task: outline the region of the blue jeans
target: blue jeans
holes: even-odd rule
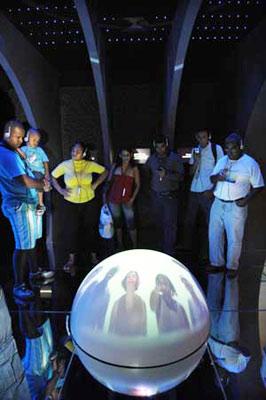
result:
[[[178,199],[165,196],[161,196],[158,192],[152,192],[152,206],[153,212],[154,222],[157,228],[157,232],[159,236],[160,240],[159,249],[165,253],[174,256],[175,254],[175,248],[177,232],[178,203]]]
[[[126,225],[128,229],[129,230],[133,230],[136,228],[135,223],[135,216],[133,207],[131,207],[126,204],[120,203],[122,204],[109,203],[108,205],[112,214],[113,219],[115,228],[122,228],[123,222],[123,217],[124,215]]]
[[[229,269],[238,269],[242,246],[242,242],[244,233],[245,222],[247,217],[247,206],[243,207],[239,207],[235,202],[223,202],[216,197],[211,209],[209,228],[209,256],[211,265],[216,266],[221,266],[225,265]],[[225,255],[225,232],[227,237],[227,258]]]
[[[31,398],[21,362],[15,341],[12,335],[11,322],[10,316],[6,304],[2,288],[0,286],[0,400],[30,400]]]
[[[239,324],[239,314],[238,310],[239,298],[238,278],[230,279],[224,277],[224,273],[215,273],[213,274],[209,274],[208,280],[207,301],[210,312],[211,322],[211,335],[225,343],[239,340],[240,331]]]

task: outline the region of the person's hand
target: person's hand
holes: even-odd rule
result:
[[[200,154],[199,148],[193,148],[193,157],[194,161],[198,163],[199,162],[201,157],[201,152]]]
[[[245,207],[247,205],[248,201],[249,200],[245,197],[240,199],[239,199],[235,201],[236,205],[240,207]]]
[[[52,190],[52,187],[49,180],[45,178],[43,180],[44,185],[43,188],[44,192],[48,192]]]
[[[222,169],[219,173],[218,175],[217,173],[217,181],[225,181],[227,176],[228,170],[229,169],[224,168],[226,169]]]
[[[132,207],[134,202],[134,200],[132,197],[126,204],[127,207]]]
[[[91,188],[94,192],[96,190],[97,186],[94,182],[91,186]]]
[[[61,188],[60,193],[63,197],[68,197],[71,193],[71,189],[63,188]]]
[[[157,171],[158,171],[160,182],[166,175],[166,169],[163,167],[159,167]]]
[[[203,196],[210,200],[214,197],[213,192],[212,190],[207,190],[203,192]]]

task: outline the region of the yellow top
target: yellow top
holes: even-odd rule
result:
[[[64,176],[64,181],[67,189],[71,189],[70,195],[63,197],[67,200],[73,203],[84,203],[89,201],[95,197],[95,193],[91,186],[92,182],[92,173],[102,174],[105,170],[104,167],[94,162],[85,160],[73,161],[75,160],[68,160],[61,163],[52,171],[52,177],[57,178]]]

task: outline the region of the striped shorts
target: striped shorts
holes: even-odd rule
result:
[[[29,204],[22,202],[17,205],[12,207],[7,205],[3,205],[2,209],[4,214],[9,220],[11,224],[15,240],[15,245],[16,249],[21,250],[33,249],[36,244],[36,240],[42,237],[42,216],[36,216],[36,204]]]

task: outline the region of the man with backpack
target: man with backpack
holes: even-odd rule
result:
[[[221,146],[218,145],[211,142],[211,135],[207,129],[196,132],[195,137],[198,143],[197,147],[193,148],[192,154],[189,162],[190,166],[190,173],[193,177],[190,190],[185,224],[184,241],[184,248],[191,251],[194,230],[198,214],[200,211],[204,218],[205,231],[203,236],[204,243],[201,243],[200,257],[202,262],[208,261],[208,235],[207,231],[209,222],[210,209],[213,201],[213,185],[210,179],[210,176],[217,161],[224,155]]]

